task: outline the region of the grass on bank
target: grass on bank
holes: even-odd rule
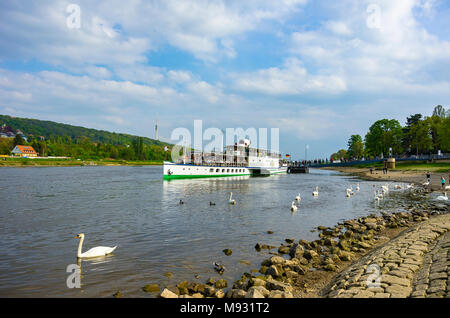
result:
[[[426,161],[401,161],[396,163],[396,168],[390,170],[407,171],[420,171],[441,172],[446,172],[450,171],[450,162],[438,162],[430,163]],[[360,168],[365,168],[369,169],[371,167],[380,169],[384,167],[384,163],[378,162],[379,163],[365,164],[358,164],[353,167]]]
[[[89,166],[93,165],[106,166],[125,166],[123,165],[131,166],[154,165],[161,165],[164,163],[161,161],[128,161],[124,160],[104,159],[98,159],[94,160],[86,159],[81,160],[73,159],[42,159],[38,158],[34,159],[24,158],[0,158],[0,166],[8,166],[12,167],[17,166],[79,166]]]

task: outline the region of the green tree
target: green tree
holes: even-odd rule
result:
[[[432,141],[432,147],[431,147],[434,153],[438,153],[437,152],[440,148],[440,139],[439,132],[441,129],[442,124],[445,117],[443,118],[439,116],[435,115],[425,118],[428,123],[430,128],[430,132]]]
[[[348,143],[348,149],[347,154],[349,158],[360,158],[364,156],[364,145],[362,137],[359,135],[352,135],[349,140]]]
[[[442,119],[446,117],[446,113],[445,109],[442,105],[438,105],[434,108],[432,116],[434,117],[435,116],[442,118]]]
[[[450,152],[450,114],[443,119],[441,124],[438,130],[438,137],[439,147],[442,152]]]
[[[339,150],[337,153],[333,153],[331,156],[331,159],[335,160],[333,161],[340,160],[347,158],[347,150],[343,149]]]
[[[25,144],[25,140],[20,136],[22,135],[16,134],[15,138],[14,139],[14,147],[18,145],[23,145]]]
[[[142,137],[137,137],[139,138],[134,139],[132,143],[135,155],[135,159],[142,160],[144,159],[144,152],[143,141]]]
[[[389,148],[393,148],[392,149],[393,154],[398,154],[402,153],[402,139],[403,133],[402,128],[399,122],[394,119],[390,120],[386,119],[376,121],[369,129],[369,132],[366,134],[365,139],[366,150],[368,154],[374,156],[378,156],[382,154],[386,157],[389,153]]]
[[[0,155],[10,155],[11,153],[12,148],[14,147],[13,144],[14,141],[13,138],[0,138]]]
[[[401,129],[403,130],[402,145],[403,149],[411,154],[413,150],[411,144],[411,137],[412,139],[410,132],[412,126],[422,120],[422,115],[420,114],[417,114],[407,117],[406,123],[406,126]]]
[[[408,133],[410,141],[411,148],[416,150],[416,154],[428,152],[432,147],[432,140],[430,132],[430,125],[431,121],[428,117],[426,120],[422,120],[417,122],[411,126]]]

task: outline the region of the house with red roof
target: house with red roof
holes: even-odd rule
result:
[[[17,156],[24,157],[37,157],[38,154],[37,153],[32,146],[17,145],[12,151],[12,154]]]

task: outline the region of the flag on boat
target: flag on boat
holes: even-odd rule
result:
[[[288,158],[290,157],[290,154],[287,154],[285,155],[287,159]]]

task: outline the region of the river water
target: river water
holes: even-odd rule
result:
[[[210,277],[220,278],[212,266],[217,261],[227,268],[222,277],[231,283],[243,273],[259,267],[260,262],[266,258],[267,251],[257,252],[254,248],[256,242],[278,246],[287,238],[312,240],[317,238],[317,233],[310,231],[319,225],[332,226],[343,220],[394,209],[406,194],[401,191],[391,191],[386,199],[377,204],[373,200],[373,190],[380,188],[380,183],[360,180],[331,171],[311,170],[309,174],[279,175],[259,178],[239,177],[215,179],[162,180],[162,166],[126,167],[89,166],[85,167],[56,167],[0,168],[0,297],[109,297],[118,290],[126,297],[154,297],[158,294],[143,293],[142,286],[153,283],[163,286],[185,280],[203,282]],[[84,251],[95,246],[119,246],[111,256],[81,262],[81,288],[68,288],[66,282],[70,274],[66,270],[68,265],[77,263],[76,253],[79,241],[73,238],[77,233],[85,233]],[[344,190],[352,184],[354,189],[358,182],[362,189],[350,198],[346,198]],[[303,197],[297,212],[291,214],[290,207],[298,192]],[[238,203],[233,206],[228,204],[229,192]],[[312,197],[312,190],[319,185],[319,197]],[[232,249],[232,256],[227,256],[221,251],[226,248]],[[216,206],[209,206],[210,201],[216,202]],[[180,205],[181,198],[186,204]]]

